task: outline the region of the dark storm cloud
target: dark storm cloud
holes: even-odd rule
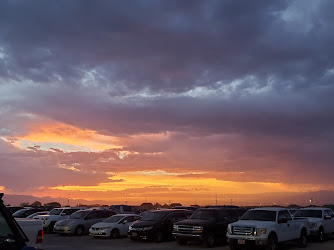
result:
[[[117,160],[113,165],[115,170],[139,167],[141,162],[149,169],[163,166],[162,161],[184,169],[197,168],[187,156],[193,154],[203,156],[196,162],[207,163],[209,154],[211,160],[208,169],[227,171],[242,170],[252,166],[253,171],[245,180],[256,180],[258,172],[272,171],[261,180],[287,180],[287,174],[277,175],[280,168],[291,175],[290,181],[330,181],[333,175],[331,170],[333,159],[331,151],[334,137],[334,32],[333,1],[170,1],[40,1],[0,1],[0,136],[10,136],[24,132],[24,119],[10,114],[21,113],[36,114],[83,128],[95,130],[100,134],[125,135],[171,131],[180,133],[167,143],[153,144],[156,148],[145,148],[140,145],[130,145],[125,149],[139,152],[166,151],[168,156],[150,157],[132,156],[123,161]],[[82,169],[102,168],[108,171],[111,166],[99,162],[99,154],[78,153],[72,155],[83,157]],[[232,142],[210,141],[208,135],[235,134],[240,135],[234,147]],[[203,143],[213,146],[208,151],[195,147]],[[218,149],[229,148],[231,152],[223,157]],[[302,169],[309,172],[308,176],[297,174]],[[180,155],[171,149],[176,145],[179,152],[188,152]],[[71,154],[61,154],[66,162]],[[220,165],[225,158],[229,160],[227,165]],[[314,168],[323,170],[318,176]],[[114,156],[115,152],[103,152],[105,154]],[[34,155],[42,153],[36,147]],[[60,175],[70,170],[62,169]]]

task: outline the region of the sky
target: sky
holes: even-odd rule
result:
[[[217,0],[204,1],[170,0],[113,0],[109,1],[69,0],[50,1],[34,0],[19,1],[3,0],[0,5],[0,191],[5,193],[93,200],[105,200],[111,203],[178,202],[185,204],[214,204],[217,196],[220,204],[230,203],[231,198],[237,203],[246,202],[245,198],[265,194],[272,199],[276,193],[284,194],[323,191],[334,191],[334,81],[334,1],[328,0],[267,1]]]

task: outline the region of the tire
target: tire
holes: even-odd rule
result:
[[[163,242],[164,238],[164,236],[162,232],[161,231],[157,231],[155,234],[154,238],[154,242],[159,243]]]
[[[325,236],[323,228],[321,227],[318,232],[318,240],[319,242],[323,242],[325,240]]]
[[[84,227],[80,226],[78,226],[75,230],[75,235],[80,236],[82,236],[84,233]]]
[[[178,246],[179,245],[186,245],[187,244],[187,240],[181,239],[177,239]]]
[[[276,250],[278,249],[278,245],[277,238],[274,234],[270,234],[272,235],[269,235],[268,242],[265,249],[268,250]]]
[[[111,232],[111,238],[116,239],[120,238],[120,233],[118,229],[113,229]]]
[[[205,239],[204,243],[205,247],[210,248],[214,247],[215,243],[215,239],[213,234],[208,234]]]
[[[307,234],[304,228],[301,232],[300,237],[298,240],[298,247],[303,248],[305,248],[307,245]]]

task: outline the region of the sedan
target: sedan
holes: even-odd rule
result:
[[[137,215],[131,214],[118,214],[108,218],[101,222],[95,224],[90,227],[89,231],[89,235],[96,237],[110,237],[116,239],[120,237],[121,236],[126,236],[128,232],[129,226],[129,225],[135,221],[139,220],[142,217]]]

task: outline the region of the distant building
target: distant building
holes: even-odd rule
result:
[[[139,206],[139,210],[144,211],[150,210],[154,209],[154,207],[152,203],[143,203]]]
[[[170,206],[170,208],[179,207],[177,206],[182,206],[182,204],[178,203],[171,203]]]

